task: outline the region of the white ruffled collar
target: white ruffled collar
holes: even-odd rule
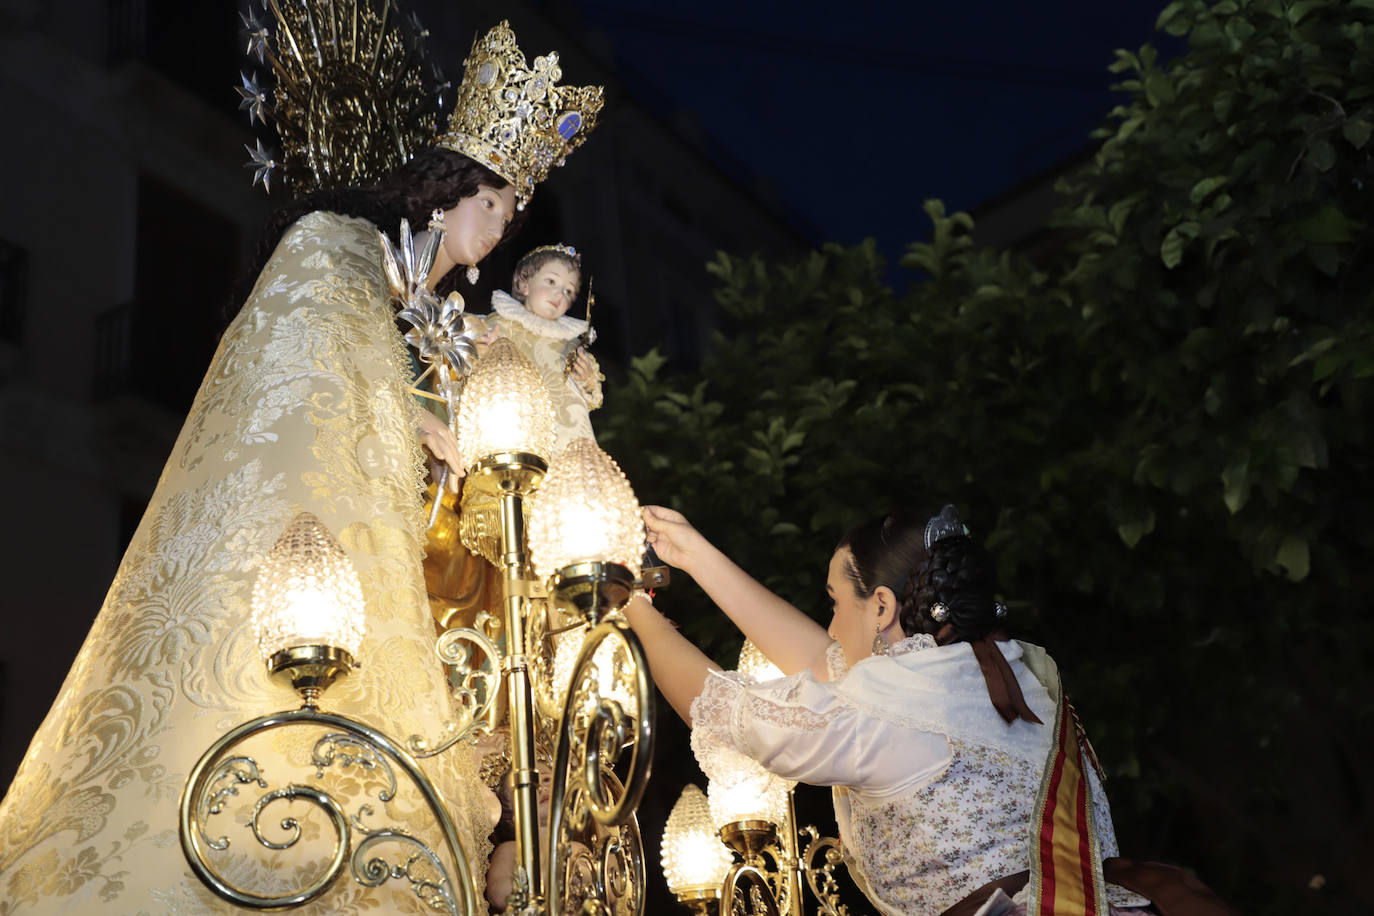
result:
[[[932,635],[925,633],[916,633],[893,644],[889,647],[888,654],[893,655],[902,655],[906,653],[923,649],[936,648],[938,644]]]
[[[501,318],[515,323],[540,336],[560,340],[570,340],[584,333],[587,328],[587,322],[565,314],[554,320],[544,319],[527,310],[523,304],[504,291],[497,290],[492,293],[492,310]]]

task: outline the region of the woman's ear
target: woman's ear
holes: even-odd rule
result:
[[[877,603],[877,624],[880,629],[885,629],[898,619],[898,602],[893,590],[885,586],[879,586],[874,591],[873,598]]]
[[[514,281],[512,292],[519,298],[523,299],[528,293],[528,279],[524,277],[519,277]]]

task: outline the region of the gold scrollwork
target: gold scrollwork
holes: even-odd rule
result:
[[[727,876],[722,904],[729,900],[729,912],[734,916],[779,916],[779,909],[773,894],[773,889],[763,872],[753,866],[746,864],[735,864]]]
[[[554,764],[549,825],[549,849],[557,851],[546,865],[547,899],[562,901],[565,912],[618,914],[642,912],[645,882],[642,844],[634,814],[647,782],[652,749],[653,694],[649,684],[647,663],[637,637],[617,615],[596,626],[581,643],[562,713]],[[604,693],[621,695],[621,701]]]
[[[808,884],[826,916],[849,916],[849,909],[838,901],[840,889],[834,874],[835,867],[846,863],[844,853],[835,837],[821,836],[815,827],[808,825],[802,829],[810,838],[802,854],[801,861]],[[817,867],[814,860],[823,853],[824,864]]]
[[[494,615],[484,611],[478,615],[475,627],[449,629],[439,636],[436,645],[436,652],[450,672],[450,689],[458,707],[459,722],[443,724],[444,737],[435,743],[419,735],[410,736],[408,743],[410,752],[421,759],[432,757],[463,741],[475,741],[490,730],[491,711],[500,699],[503,674],[499,662],[502,655],[491,635],[494,628],[499,628],[499,622]]]
[[[355,830],[364,836],[353,853],[353,875],[360,883],[376,887],[390,878],[407,880],[420,899],[455,916],[476,913],[476,894],[464,847],[444,803],[412,755],[382,733],[359,721],[309,708],[270,714],[241,724],[217,740],[196,763],[183,790],[179,806],[179,833],[184,855],[198,878],[217,895],[235,905],[255,909],[276,909],[301,905],[319,898],[343,872]],[[229,750],[273,729],[304,725],[332,730],[316,743],[311,759],[319,777],[334,762],[386,774],[386,786],[376,796],[383,802],[395,795],[397,783],[390,761],[400,769],[423,798],[441,831],[454,872],[445,867],[443,860],[419,839],[397,830],[364,827],[360,819],[372,809],[364,804],[351,822],[336,799],[319,787],[293,784],[267,792],[256,801],[251,826],[260,845],[273,851],[291,848],[302,838],[297,818],[284,817],[279,826],[288,833],[284,840],[268,840],[259,823],[266,809],[277,801],[303,799],[326,813],[334,829],[334,850],[329,866],[304,888],[273,896],[253,893],[234,884],[211,866],[205,850],[227,851],[231,843],[227,837],[211,838],[206,830],[208,818],[223,812],[227,801],[246,785],[268,788],[253,758],[245,756],[224,757]],[[398,842],[411,849],[404,864],[392,865],[369,853],[382,842]]]

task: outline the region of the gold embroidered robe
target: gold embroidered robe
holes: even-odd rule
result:
[[[0,916],[47,913],[183,914],[234,911],[190,873],[177,838],[177,801],[187,774],[201,754],[229,728],[259,715],[300,705],[289,688],[269,679],[250,632],[250,595],[257,566],[297,511],[310,510],[338,537],[359,571],[368,610],[360,667],[325,692],[321,708],[365,720],[404,744],[411,735],[434,736],[453,715],[437,658],[422,577],[421,452],[417,444],[410,367],[387,301],[374,227],[363,220],[313,212],[288,230],[223,339],[94,625],[0,807]],[[333,829],[304,802],[277,802],[264,815],[265,830],[289,814],[302,819],[303,839],[292,849],[271,854],[256,844],[243,813],[219,815],[207,832],[230,838],[226,874],[257,894],[305,886],[333,850]],[[319,732],[301,734],[282,729],[252,751],[272,787],[313,782],[342,793],[350,816],[368,801],[376,811],[361,818],[370,827],[395,825],[419,832],[426,817],[404,786],[393,803],[376,801],[381,772],[333,763],[320,779],[308,760]],[[481,908],[491,816],[472,752],[464,746],[425,763],[448,800],[468,851]],[[404,880],[363,889],[346,873],[320,900],[302,910],[313,913],[428,912]],[[248,806],[264,792],[251,784],[239,791]]]

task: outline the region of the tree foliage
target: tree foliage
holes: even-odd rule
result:
[[[1374,370],[1371,135],[1374,131],[1374,0],[1178,0],[1160,13],[1159,28],[1189,38],[1189,53],[1164,64],[1151,47],[1119,52],[1113,68],[1129,101],[1112,111],[1093,162],[1060,184],[1066,202],[1053,216],[1049,241],[1025,253],[976,249],[969,216],[926,203],[933,230],[901,263],[923,275],[901,296],[886,287],[874,245],[827,246],[795,264],[722,256],[710,265],[728,322],[700,371],[670,373],[655,353],[638,360],[601,417],[603,442],[623,463],[644,500],[674,504],[757,577],[822,620],[824,563],[844,527],[888,508],[957,504],[997,557],[1004,593],[1021,633],[1051,648],[1103,760],[1125,854],[1186,862],[1248,913],[1342,912],[1371,904],[1361,865],[1374,858],[1374,792],[1370,596],[1374,594],[1370,407]],[[679,586],[663,605],[724,662],[737,637],[697,591]]]

